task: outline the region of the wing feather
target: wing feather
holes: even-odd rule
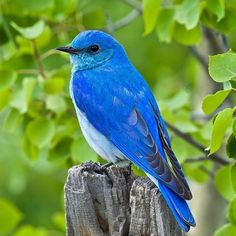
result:
[[[120,126],[120,130],[112,130],[112,142],[134,163],[156,178],[161,181],[167,186],[175,192],[181,197],[185,199],[191,199],[191,193],[187,185],[182,181],[182,177],[178,171],[178,166],[173,166],[173,170],[169,165],[165,157],[161,153],[154,139],[152,134],[148,128],[148,126],[143,117],[137,109],[133,109],[128,119],[133,121],[129,122]],[[173,156],[171,163],[178,165],[174,161]]]
[[[160,114],[154,111],[155,117],[157,122],[160,138],[162,143],[165,151],[168,156],[172,166],[172,168],[177,178],[178,177],[181,181],[184,186],[185,184],[186,190],[187,188],[191,195],[191,192],[189,186],[184,176],[184,174],[180,165],[176,157],[176,156],[171,147],[171,145],[166,134],[166,128],[163,127],[164,124],[163,119],[161,123],[161,119]],[[191,197],[192,199],[192,194]]]

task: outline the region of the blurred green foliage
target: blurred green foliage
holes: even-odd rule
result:
[[[71,66],[67,56],[56,52],[56,47],[68,44],[81,31],[87,29],[103,29],[110,32],[124,45],[131,60],[151,86],[158,101],[164,118],[182,132],[189,135],[214,153],[226,144],[227,155],[231,158],[231,163],[236,157],[236,138],[235,101],[236,55],[233,51],[236,47],[236,1],[218,0],[179,0],[171,1],[147,0],[139,1],[105,0],[40,0],[36,1],[16,0],[0,0],[0,60],[0,151],[0,235],[28,236],[65,235],[65,227],[63,207],[63,187],[68,167],[88,160],[102,161],[89,147],[82,136],[68,92],[68,87]],[[173,147],[189,178],[202,184],[210,178],[208,172],[213,171],[215,167],[211,161],[199,162],[186,162],[187,159],[199,158],[204,154],[174,133],[172,135]],[[226,200],[230,202],[228,215],[229,223],[215,233],[215,236],[235,235],[236,229],[235,185],[236,169],[235,164],[222,167],[216,172],[215,183],[218,190]],[[204,30],[206,27],[220,35],[224,34],[232,51],[210,57],[209,72],[212,78],[210,83],[200,63],[188,49],[198,44],[206,46]],[[212,93],[203,100],[202,108],[207,117],[199,110],[199,103],[207,93]],[[216,82],[220,82],[217,91],[214,86]],[[226,156],[224,147],[219,153]],[[135,172],[142,175],[141,171],[134,167]]]

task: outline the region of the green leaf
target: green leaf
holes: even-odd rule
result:
[[[50,161],[58,161],[56,162],[64,161],[68,158],[70,157],[70,150],[72,139],[67,137],[62,139],[51,149],[50,149],[48,157],[49,162]]]
[[[11,97],[10,105],[11,107],[16,109],[20,111],[21,113],[25,113],[27,110],[24,94],[23,90],[18,90],[20,89],[16,90],[13,94],[12,92]]]
[[[55,133],[55,127],[53,121],[45,118],[40,118],[30,122],[27,127],[26,132],[27,136],[32,143],[38,147],[41,148],[49,145]]]
[[[225,90],[232,89],[232,86],[230,81],[227,81],[223,83],[223,89]]]
[[[225,13],[225,0],[207,0],[207,6],[210,11],[217,16],[217,21],[219,21],[224,17]]]
[[[32,78],[24,78],[23,83],[23,88],[24,96],[25,100],[26,108],[27,109],[32,97],[34,89],[36,85],[36,79]]]
[[[0,234],[3,235],[9,234],[18,224],[20,221],[22,217],[22,215],[20,211],[9,201],[7,199],[1,198],[0,199]]]
[[[174,124],[176,120],[174,114],[173,115],[174,110],[173,112],[169,109],[168,104],[164,103],[161,101],[160,100],[161,105],[160,106],[161,108],[161,112],[165,120],[169,122],[170,123]]]
[[[33,1],[29,2],[24,0],[18,0],[13,2],[9,1],[6,2],[6,6],[7,10],[10,14],[11,15],[16,15],[19,19],[19,17],[32,16],[36,16],[36,17],[40,16],[47,17],[47,10],[51,10],[50,9],[55,7],[55,4],[53,0],[41,1]],[[27,19],[30,20],[31,18]]]
[[[69,119],[63,120],[63,125],[58,125],[57,127],[56,134],[53,139],[52,142],[52,147],[54,147],[63,139],[68,137],[72,137],[74,133],[74,131],[79,129],[78,124],[78,122],[76,118],[74,116],[72,119],[71,115]]]
[[[49,94],[57,94],[59,93],[64,89],[65,85],[65,80],[62,78],[54,78],[50,79],[44,80],[44,91]]]
[[[189,148],[188,144],[181,139],[177,137],[177,138],[175,137],[172,141],[172,147],[175,152],[175,154],[178,158],[178,160],[181,164],[182,163],[188,158],[188,146]]]
[[[231,224],[226,224],[224,225],[220,228],[217,230],[216,231],[213,236],[231,236],[236,235],[236,226]]]
[[[97,29],[104,27],[106,20],[104,12],[104,9],[100,7],[94,9],[83,16],[83,23],[86,28],[90,28]],[[94,20],[95,19],[97,20]]]
[[[233,7],[227,7],[225,10],[225,15],[220,21],[216,21],[215,17],[208,14],[203,14],[202,21],[206,26],[214,29],[214,30],[224,34],[228,34],[234,31],[236,27],[235,20],[236,22],[236,9]]]
[[[180,24],[175,24],[174,32],[173,36],[176,41],[184,45],[190,46],[188,45],[194,45],[198,43],[200,41],[201,37],[201,30],[199,25],[198,25],[190,30],[187,30],[185,26]]]
[[[72,159],[76,164],[88,161],[96,161],[97,159],[97,154],[90,148],[88,144],[85,140],[84,138],[79,138],[74,140],[71,145],[71,153]]]
[[[212,130],[213,124],[211,120],[210,120],[206,122],[199,130],[201,136],[205,141],[208,140],[206,141],[210,140],[211,136],[211,132]]]
[[[236,11],[235,7],[231,7],[233,8],[227,8],[225,11],[225,17],[220,21],[215,24],[215,28],[219,31],[223,33],[228,34],[235,30],[236,26],[235,22],[236,18]]]
[[[185,174],[189,177],[193,179],[199,183],[204,183],[209,180],[209,174],[208,174],[204,171],[202,170],[200,165],[197,163],[191,163],[189,164],[185,164],[184,166]],[[204,165],[207,165],[205,162]]]
[[[47,95],[46,101],[46,105],[47,109],[48,109],[58,114],[60,114],[64,112],[65,112],[66,108],[67,108],[66,103],[63,97],[58,95],[49,95],[48,97]]]
[[[162,1],[160,0],[143,0],[142,3],[143,7],[143,11],[144,27],[145,28],[144,35],[146,35],[152,32],[155,26],[157,18],[161,8],[161,5]]]
[[[209,73],[213,80],[214,80],[217,82],[223,82],[235,79],[236,75],[236,54],[231,51],[229,51],[225,53],[212,56],[209,57]]]
[[[33,53],[33,49],[30,45],[29,47],[29,40],[20,35],[17,35],[16,38],[16,42],[18,45],[18,55],[31,55],[32,57]]]
[[[181,90],[174,95],[174,96],[167,100],[165,104],[168,108],[168,109],[173,110],[178,110],[183,107],[187,105],[189,102],[190,94],[184,90]]]
[[[223,142],[225,132],[229,124],[230,124],[233,112],[233,109],[229,108],[227,108],[222,111],[218,113],[214,122],[212,131],[211,135],[210,150],[210,154],[211,154],[217,151],[221,146]]]
[[[32,26],[30,27],[22,27],[18,26],[15,22],[11,22],[12,27],[16,30],[24,37],[31,40],[38,38],[40,36],[44,29],[45,24],[44,21],[41,20],[37,22]]]
[[[5,90],[7,88],[8,88],[13,85],[13,84],[17,78],[17,74],[13,70],[7,69],[0,69],[1,80],[0,85],[0,91]]]
[[[197,25],[202,11],[205,5],[205,2],[200,2],[197,0],[184,0],[182,3],[176,6],[176,10],[175,19],[181,24],[185,25],[188,31],[189,30],[195,28]]]
[[[53,15],[52,20],[62,21],[63,20],[68,17],[70,13],[74,12],[76,8],[76,5],[78,5],[80,1],[78,0],[54,0],[53,3],[54,3],[53,8]],[[95,19],[97,20],[97,18],[92,18]]]
[[[156,32],[160,42],[164,42],[168,43],[171,42],[171,38],[173,33],[175,23],[174,20],[174,9],[162,9],[160,13],[157,20],[156,28]]]
[[[22,120],[22,116],[19,112],[18,110],[13,108],[13,109],[10,110],[7,116],[5,121],[4,128],[9,132],[13,132],[19,128],[19,125]]]
[[[17,51],[16,47],[15,46],[12,41],[10,41],[2,45],[0,45],[0,50],[1,60],[4,61],[5,61],[13,57],[13,55],[15,55]]]
[[[236,192],[236,180],[235,182],[236,176],[236,164],[235,162],[231,169],[231,180],[233,187],[235,194]]]
[[[26,135],[23,137],[22,144],[22,148],[25,153],[30,160],[36,160],[38,158],[39,154],[39,148],[31,142],[30,141]]]
[[[41,228],[36,228],[30,225],[25,225],[21,227],[12,235],[15,236],[47,236],[49,235],[45,229]]]
[[[27,110],[27,115],[28,115],[32,118],[36,118],[41,117],[42,112],[44,109],[44,101],[40,100],[33,100],[29,105],[28,112]]]
[[[230,89],[226,90],[223,90],[219,91],[214,94],[209,95],[204,98],[202,104],[202,108],[203,112],[207,115],[215,111],[222,103],[227,97],[232,90]]]
[[[51,39],[52,39],[53,35],[52,34],[52,29],[50,27],[46,26],[45,26],[43,31],[40,35],[36,40],[37,47],[39,47],[40,48],[49,44]],[[43,56],[42,59],[40,60],[43,60]]]
[[[234,134],[231,134],[227,142],[226,147],[226,151],[229,158],[232,158],[236,159],[236,138]]]
[[[24,78],[22,85],[22,89],[18,89],[17,91],[12,94],[11,101],[10,103],[12,107],[17,109],[22,113],[23,113],[27,112],[28,106],[31,100],[35,86],[36,86],[36,82],[35,78]]]
[[[175,122],[175,126],[180,130],[185,133],[193,133],[198,131],[198,128],[192,121],[183,119],[184,120],[178,120]]]
[[[231,223],[235,225],[236,225],[236,197],[230,202],[228,210],[228,218]]]
[[[5,90],[0,91],[0,99],[1,97],[0,102],[0,111],[8,105],[10,96],[10,91],[7,89]]]
[[[228,201],[231,201],[235,196],[235,194],[232,183],[233,183],[231,180],[231,167],[229,164],[228,166],[224,166],[220,168],[217,172],[215,176],[215,184],[217,188],[217,189],[222,196],[224,198]]]

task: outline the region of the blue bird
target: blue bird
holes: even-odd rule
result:
[[[72,73],[70,84],[70,92],[83,135],[91,147],[103,158],[109,162],[115,163],[129,159],[128,160],[143,170],[160,190],[180,227],[185,231],[189,231],[190,226],[195,226],[195,222],[188,205],[185,201],[191,199],[192,195],[180,165],[171,147],[171,142],[164,122],[154,97],[147,83],[129,60],[123,47],[111,36],[101,31],[90,30],[82,32],[75,37],[69,46],[56,48],[59,50],[69,53],[71,62],[73,64]]]

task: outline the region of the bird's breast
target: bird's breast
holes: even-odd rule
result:
[[[123,155],[107,138],[94,127],[93,126],[88,120],[85,114],[78,109],[75,104],[75,107],[78,120],[79,121],[82,132],[86,140],[92,149],[101,157],[109,162],[113,162],[114,163],[120,160],[121,160],[125,159]]]
[[[89,122],[86,115],[78,106],[75,101],[74,95],[74,91],[72,86],[72,82],[71,81],[70,88],[70,93],[76,112],[77,117],[83,134],[86,140],[92,149],[101,157],[109,162],[113,162],[114,163],[120,160],[121,160],[125,159],[124,155],[100,132]]]

